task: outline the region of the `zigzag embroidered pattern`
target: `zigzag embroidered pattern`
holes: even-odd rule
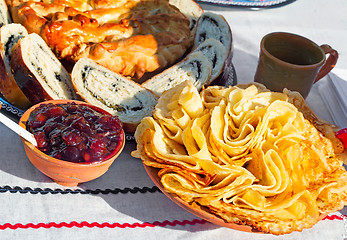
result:
[[[60,228],[64,227],[69,228],[76,227],[80,228],[85,227],[94,228],[92,227],[103,228],[107,227],[110,228],[134,228],[141,227],[139,228],[162,226],[160,227],[171,226],[175,226],[179,225],[182,226],[187,225],[204,224],[208,221],[201,219],[195,219],[191,221],[187,220],[180,221],[175,219],[173,222],[166,220],[163,222],[156,221],[152,223],[135,223],[131,224],[127,223],[119,224],[121,223],[96,223],[98,222],[89,223],[85,221],[79,223],[75,221],[68,223],[64,222],[58,223],[53,222],[47,223],[40,223],[36,224],[30,223],[24,225],[20,223],[14,224],[6,223],[0,226],[0,230],[11,229],[15,230],[19,228],[22,229],[35,228],[33,229],[44,228]],[[147,187],[139,188],[139,187],[119,189],[120,188],[112,189],[107,189],[103,190],[99,189],[91,190],[89,189],[85,190],[77,189],[73,190],[69,189],[61,190],[63,189],[56,189],[44,188],[46,189],[37,188],[33,189],[29,187],[22,188],[18,186],[13,187],[5,186],[0,188],[0,193],[8,192],[13,193],[19,193],[23,194],[27,193],[36,194],[102,194],[116,194],[123,193],[121,194],[132,193],[145,193],[149,192],[152,193],[159,192],[161,193],[160,189],[155,186],[151,187],[152,188]],[[331,215],[326,217],[322,220],[342,220],[347,219],[347,215]]]
[[[13,187],[7,186],[3,186],[5,187],[0,187],[0,193],[10,192],[11,193],[19,193],[23,194],[27,193],[36,194],[49,194],[47,193],[54,194],[100,194],[116,194],[123,193],[121,194],[131,193],[135,194],[136,193],[145,193],[149,192],[150,193],[161,192],[158,187],[154,186],[150,188],[151,187],[147,187],[139,188],[140,187],[129,188],[119,189],[121,188],[109,189],[103,189],[105,190],[99,189],[91,190],[89,189],[85,190],[77,189],[71,190],[73,189],[56,189],[44,188],[46,189],[37,188],[31,189],[33,188],[27,187],[23,188],[18,186]]]
[[[20,223],[14,224],[6,223],[0,226],[0,230],[10,229],[14,230],[19,229],[25,229],[32,228],[36,229],[41,228],[62,228],[64,227],[69,228],[76,227],[81,228],[85,227],[92,228],[96,227],[99,228],[139,228],[154,227],[161,226],[159,227],[171,226],[173,227],[178,225],[182,226],[189,225],[203,224],[208,223],[206,220],[200,219],[194,219],[192,220],[184,220],[180,221],[178,220],[170,221],[166,220],[162,222],[156,221],[152,223],[126,223],[121,224],[119,223],[96,223],[98,222],[89,223],[85,221],[79,223],[75,221],[68,223],[64,222],[58,223],[53,222],[47,223],[40,223],[36,224],[30,223],[24,225]],[[347,215],[332,215],[324,218],[323,220],[340,220],[347,219]]]
[[[185,220],[181,221],[177,220],[171,221],[166,220],[162,222],[156,221],[152,223],[131,223],[133,224],[125,223],[122,224],[118,223],[96,223],[98,222],[89,223],[85,221],[79,223],[75,221],[68,223],[64,222],[58,223],[53,222],[47,223],[40,223],[36,224],[30,223],[24,225],[20,223],[14,224],[6,223],[0,226],[0,230],[11,229],[13,230],[18,229],[25,229],[32,228],[36,229],[41,228],[60,228],[64,227],[69,228],[76,227],[80,228],[85,227],[94,228],[92,227],[103,228],[139,228],[154,227],[158,226],[162,227],[169,226],[176,226],[178,225],[183,226],[187,225],[204,224],[208,222],[206,220],[198,219],[194,219],[192,220]]]

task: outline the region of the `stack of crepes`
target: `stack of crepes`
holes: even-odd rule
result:
[[[251,84],[228,87],[210,86],[199,93],[191,83],[187,81],[162,94],[158,102],[153,117],[144,118],[136,131],[137,150],[132,152],[132,156],[142,159],[145,165],[159,169],[158,176],[166,191],[177,196],[192,206],[198,206],[204,211],[217,216],[227,222],[250,225],[255,229],[274,234],[283,234],[311,227],[327,214],[343,208],[347,198],[347,173],[343,167],[342,158],[344,154],[344,146],[335,136],[333,126],[317,118],[299,94],[286,90],[282,93],[268,91],[264,86]]]

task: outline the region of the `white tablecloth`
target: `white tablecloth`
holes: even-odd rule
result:
[[[135,143],[127,143],[123,152],[106,174],[100,178],[71,189],[57,185],[33,167],[26,157],[21,140],[14,134],[0,123],[0,239],[147,239],[252,239],[347,239],[347,208],[333,214],[310,229],[281,236],[275,236],[267,234],[247,233],[221,227],[206,222],[180,208],[159,192],[147,175],[140,160],[131,157],[130,153],[135,147]],[[229,8],[205,4],[201,6],[207,11],[213,11],[224,15],[232,28],[234,43],[234,56],[233,60],[239,83],[252,82],[257,63],[260,39],[267,33],[277,31],[286,31],[300,34],[313,40],[318,44],[327,43],[339,51],[340,55],[337,67],[346,69],[347,63],[347,1],[341,0],[298,0],[290,4],[279,8],[256,10],[237,8]],[[319,85],[324,84],[325,78],[314,86],[307,100],[316,113],[325,120],[332,121],[330,114],[318,91]]]

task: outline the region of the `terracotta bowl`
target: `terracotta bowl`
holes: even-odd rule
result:
[[[112,154],[102,161],[88,164],[82,163],[75,163],[57,159],[50,156],[42,152],[31,143],[22,138],[26,154],[33,165],[44,174],[51,178],[52,180],[61,185],[71,187],[76,186],[81,183],[93,180],[103,175],[123,150],[125,143],[125,137],[123,129],[121,135],[121,140],[116,147]],[[50,100],[35,105],[28,109],[22,116],[19,122],[20,126],[26,129],[26,123],[32,111],[40,105],[50,103],[57,104],[61,104],[74,102],[78,104],[86,105],[99,112],[110,115],[109,113],[99,108],[80,101],[70,100]]]

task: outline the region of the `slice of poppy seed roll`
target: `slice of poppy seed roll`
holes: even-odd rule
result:
[[[209,84],[214,80],[223,72],[224,66],[228,56],[226,49],[222,43],[215,39],[211,38],[206,40],[199,45],[197,47],[193,52],[200,51],[208,58],[212,65],[212,71],[210,81],[207,83]]]
[[[75,99],[76,96],[71,83],[71,79],[69,74],[44,41],[39,35],[33,33],[19,40],[17,44],[14,47],[11,62],[11,66],[14,78],[22,91],[33,105],[34,104],[47,100],[56,99]]]
[[[11,68],[10,63],[12,55],[12,50],[13,46],[17,43],[19,39],[23,38],[28,35],[27,30],[22,25],[14,23],[3,25],[0,29],[0,91],[2,95],[6,98],[6,100],[18,107],[24,109],[30,106],[30,102],[20,89],[17,84],[11,72]]]
[[[169,0],[169,2],[170,4],[175,6],[189,19],[190,23],[190,28],[193,38],[196,30],[197,22],[202,13],[204,12],[200,5],[195,2],[196,1],[190,0]]]
[[[194,41],[194,48],[196,48],[206,40],[209,39],[215,39],[222,43],[226,49],[227,57],[224,66],[223,70],[220,75],[215,78],[211,84],[216,85],[220,85],[224,86],[229,85],[234,85],[237,83],[236,78],[233,71],[234,71],[232,61],[233,54],[232,39],[232,33],[229,25],[226,19],[221,15],[210,12],[204,12],[200,17],[197,24],[197,30]]]
[[[209,83],[212,71],[212,64],[204,54],[203,52],[199,51],[190,54],[184,59],[180,62],[167,69],[161,73],[153,77],[142,84],[142,86],[150,90],[159,97],[163,92],[189,79],[199,91],[201,88]]]
[[[212,38],[217,40],[221,42],[225,47],[228,55],[232,55],[232,33],[229,24],[223,16],[210,12],[204,12],[200,17],[197,24],[197,30],[194,41],[194,48],[195,48],[207,39]]]
[[[71,74],[73,86],[76,92],[84,101],[99,107],[116,116],[122,121],[124,130],[129,133],[133,133],[138,125],[144,117],[151,116],[157,101],[156,96],[150,91],[128,78],[114,72],[100,65],[88,58],[83,58],[76,62]]]

